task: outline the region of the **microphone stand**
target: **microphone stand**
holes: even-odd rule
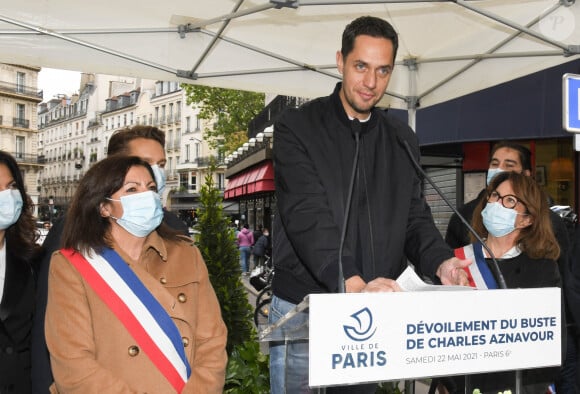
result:
[[[406,140],[399,141],[404,147],[413,164],[417,171],[421,174],[423,178],[427,180],[445,202],[460,219],[462,222],[482,245],[491,258],[492,262],[491,268],[498,283],[498,287],[501,289],[507,289],[504,277],[500,270],[495,256],[483,240],[472,227],[469,223],[450,202],[440,189],[425,172],[412,154],[411,150]]]
[[[351,175],[347,200],[344,214],[343,223],[338,254],[338,293],[346,293],[345,283],[342,258],[344,245],[350,212],[350,210],[354,185],[358,163],[360,144],[360,132],[361,126],[359,121],[356,118],[353,122],[353,132],[355,139],[355,149],[354,160]]]

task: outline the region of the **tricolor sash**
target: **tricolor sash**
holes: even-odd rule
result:
[[[469,285],[478,289],[497,289],[498,287],[497,283],[491,271],[488,266],[483,253],[483,246],[478,242],[467,245],[461,248],[457,248],[454,252],[456,257],[463,260],[468,259],[474,262],[469,266],[464,268],[464,269],[468,275]]]
[[[181,336],[175,324],[166,311],[139,279],[133,271],[113,249],[105,248],[101,255],[92,252],[92,257],[87,257],[71,249],[64,249],[60,251],[72,264],[117,317],[158,369],[166,378],[177,392],[181,392],[191,374],[191,369],[186,357]]]

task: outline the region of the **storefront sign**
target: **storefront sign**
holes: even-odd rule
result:
[[[563,128],[569,132],[577,133],[580,132],[580,75],[566,73],[563,77]]]

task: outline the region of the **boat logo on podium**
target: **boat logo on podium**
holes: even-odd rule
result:
[[[376,333],[376,329],[373,325],[373,316],[371,312],[367,306],[351,315],[350,317],[356,322],[356,326],[346,325],[343,326],[345,332],[348,337],[353,340],[359,342],[368,340]]]
[[[386,354],[377,341],[372,339],[378,329],[373,323],[373,315],[371,311],[368,307],[364,307],[349,316],[348,321],[351,324],[343,324],[343,328],[347,338],[338,347],[331,357],[332,370],[341,370],[361,368],[384,367],[387,362]]]

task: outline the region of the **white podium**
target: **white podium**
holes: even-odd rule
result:
[[[309,385],[314,388],[375,382],[526,369],[561,365],[561,292],[559,288],[541,288],[537,289],[515,289],[480,291],[429,291],[388,293],[312,294],[275,324],[267,327],[260,332],[260,341],[307,341],[309,345]],[[296,328],[289,328],[288,322],[300,316],[306,323]]]

